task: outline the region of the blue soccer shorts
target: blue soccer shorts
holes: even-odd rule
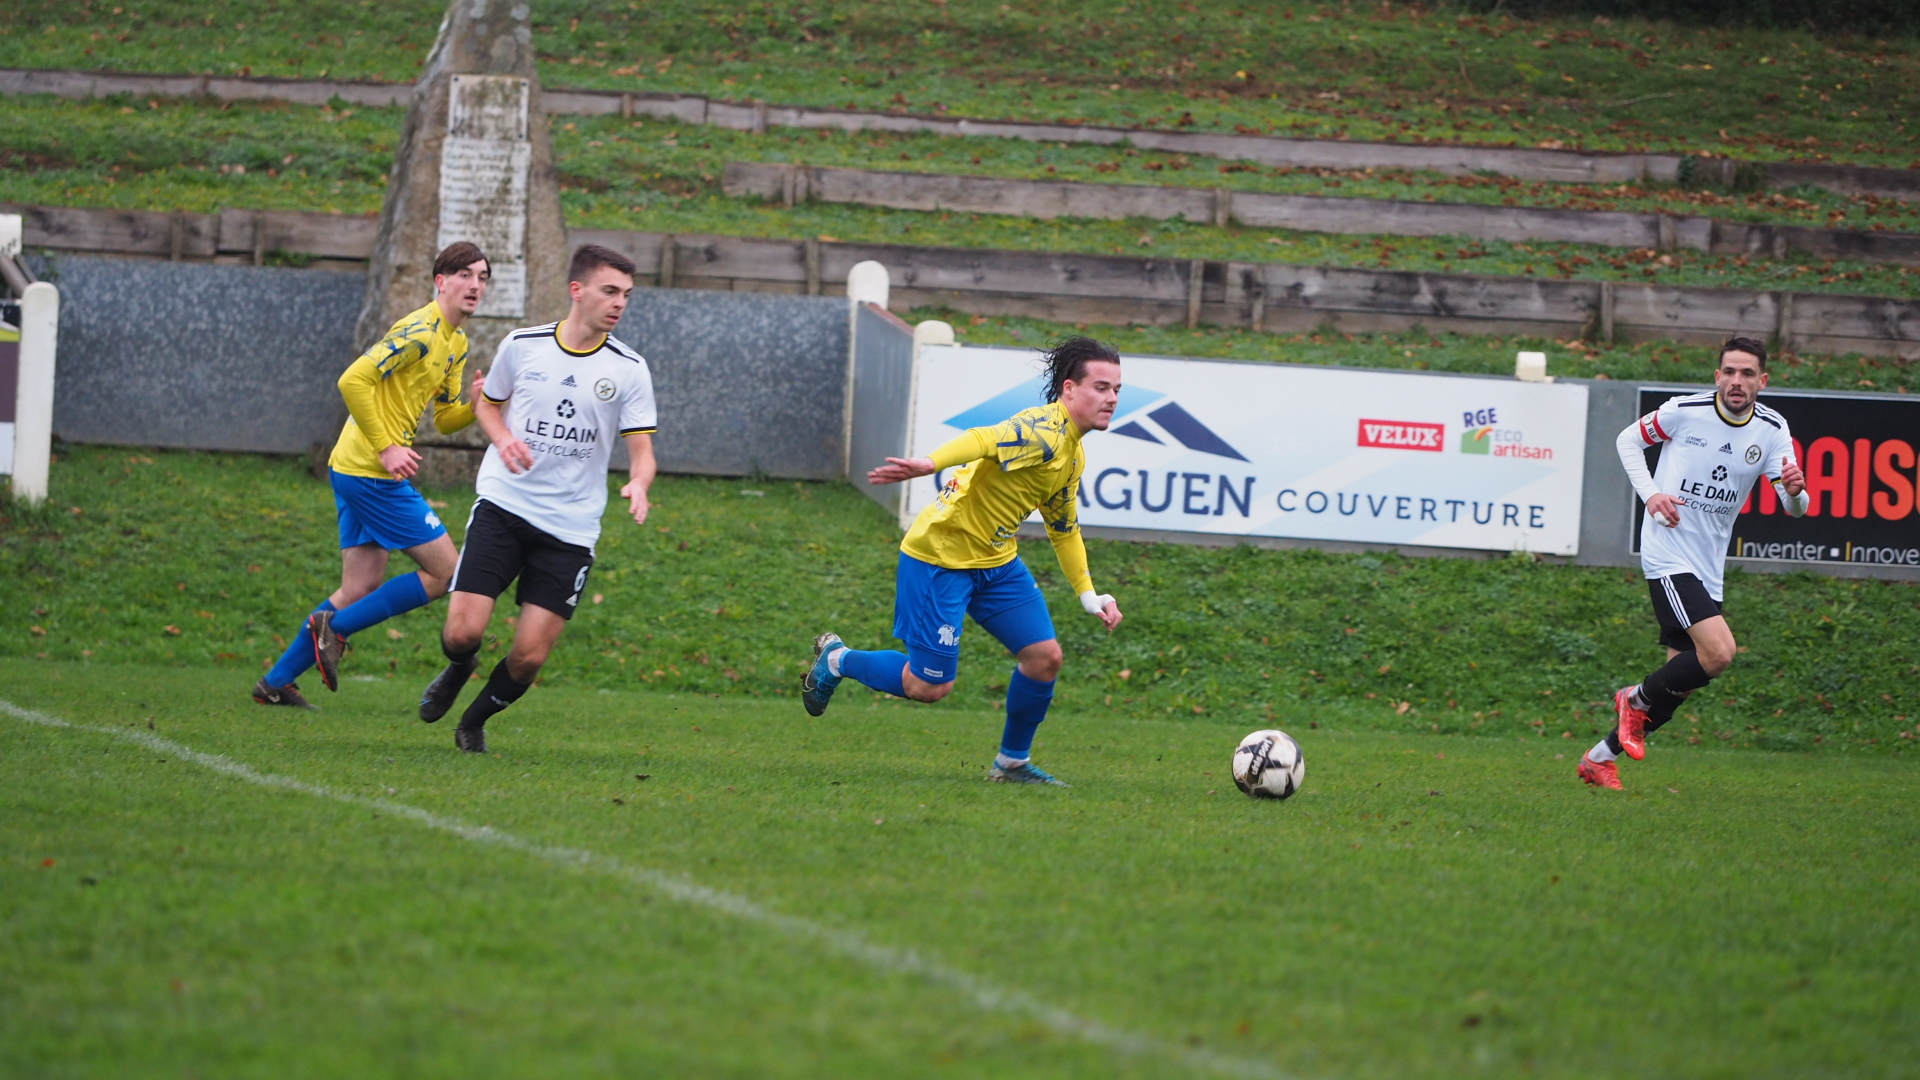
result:
[[[417,491],[405,481],[352,476],[330,470],[330,481],[336,497],[340,544],[343,549],[367,545],[377,545],[388,550],[403,550],[425,544],[445,535],[447,531],[440,518]]]
[[[946,569],[902,553],[898,559],[894,635],[907,643],[908,669],[919,679],[933,684],[952,682],[957,673],[963,617],[970,616],[1014,655],[1027,646],[1056,637],[1045,599],[1029,570],[1018,557],[999,567],[987,569]]]

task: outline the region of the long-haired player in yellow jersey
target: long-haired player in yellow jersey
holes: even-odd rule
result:
[[[972,429],[920,459],[891,458],[868,474],[870,484],[889,484],[956,468],[934,502],[920,514],[903,541],[897,568],[895,636],[907,642],[908,650],[855,651],[830,631],[815,639],[813,666],[803,679],[803,702],[811,715],[823,714],[840,679],[849,677],[870,688],[921,702],[936,702],[951,692],[957,672],[963,616],[970,616],[1019,659],[1008,685],[1005,729],[989,780],[1066,786],[1030,761],[1036,728],[1044,720],[1063,658],[1043,595],[1017,553],[1015,535],[1022,521],[1038,509],[1062,569],[1085,609],[1112,631],[1123,618],[1113,597],[1095,591],[1077,518],[1078,487],[1085,467],[1082,435],[1109,427],[1121,385],[1120,357],[1112,347],[1084,336],[1065,339],[1047,354],[1047,404],[1025,410],[999,424]]]
[[[474,422],[473,406],[460,400],[469,345],[462,324],[478,308],[490,278],[490,263],[478,246],[463,240],[440,252],[433,266],[434,299],[398,320],[381,340],[350,365],[337,382],[350,414],[329,460],[329,476],[336,500],[342,561],[341,586],[306,618],[283,656],[254,687],[253,698],[262,704],[311,708],[293,681],[316,663],[327,689],[336,689],[339,663],[349,635],[446,594],[458,554],[440,519],[407,480],[418,471],[420,456],[411,447],[422,412],[431,404],[437,429],[448,434]],[[403,550],[421,569],[386,580],[391,550]]]

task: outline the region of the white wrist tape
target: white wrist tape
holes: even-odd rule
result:
[[[1084,609],[1090,614],[1097,615],[1102,614],[1106,605],[1115,601],[1111,594],[1098,594],[1091,590],[1080,592],[1079,597]]]

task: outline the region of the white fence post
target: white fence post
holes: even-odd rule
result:
[[[47,499],[48,487],[59,306],[59,291],[49,282],[37,282],[28,286],[21,300],[21,314],[12,487],[13,495],[37,505]]]
[[[914,348],[914,358],[917,363],[922,346],[937,345],[954,345],[955,336],[952,326],[944,321],[934,320],[927,320],[919,323],[913,328]]]
[[[847,294],[853,303],[870,302],[884,309],[888,306],[890,286],[889,275],[884,265],[876,261],[869,260],[855,264],[848,273]]]
[[[844,385],[842,475],[851,469],[856,361],[858,353],[858,335],[860,304],[870,302],[886,309],[889,290],[889,277],[885,265],[868,259],[850,267],[847,281],[848,351]]]

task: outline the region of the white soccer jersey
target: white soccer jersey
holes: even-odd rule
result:
[[[1756,479],[1762,476],[1775,483],[1794,451],[1787,421],[1776,411],[1758,402],[1741,421],[1731,420],[1714,391],[1673,397],[1623,431],[1617,445],[1631,477],[1636,473],[1628,455],[1640,459],[1639,475],[1645,476],[1643,453],[1646,447],[1664,444],[1650,485],[1635,484],[1643,500],[1663,491],[1680,504],[1679,525],[1670,529],[1643,511],[1640,537],[1644,573],[1649,580],[1689,572],[1697,577],[1716,601],[1723,600],[1724,562],[1736,519]]]
[[[494,446],[487,449],[476,482],[476,494],[565,542],[592,548],[598,539],[607,498],[607,478],[613,441],[628,434],[654,432],[657,422],[651,375],[643,356],[609,335],[593,350],[577,354],[558,342],[556,323],[514,331],[501,343],[482,389],[489,402],[505,405],[507,428],[533,451],[533,467],[516,475],[508,470]]]

